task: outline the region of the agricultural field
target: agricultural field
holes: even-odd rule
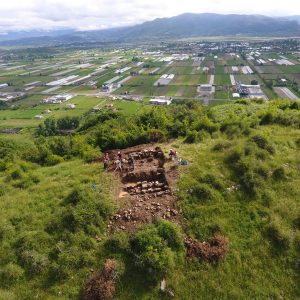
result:
[[[125,96],[134,97],[141,99],[155,97],[171,97],[177,99],[197,99],[209,105],[214,105],[218,102],[210,102],[210,100],[231,100],[234,93],[238,92],[238,84],[250,85],[257,82],[267,99],[274,99],[280,97],[272,87],[286,85],[298,97],[300,81],[300,65],[299,56],[294,53],[279,54],[273,51],[256,54],[251,58],[250,53],[208,53],[198,56],[192,53],[171,55],[162,53],[127,50],[104,51],[100,50],[69,50],[64,52],[52,49],[50,54],[41,57],[37,55],[35,59],[29,59],[25,50],[20,57],[7,60],[3,59],[0,64],[0,84],[8,84],[0,89],[0,116],[0,127],[38,126],[43,120],[50,117],[73,116],[83,116],[94,108],[100,101],[113,98],[120,99]],[[50,97],[62,95],[68,94],[72,96],[72,100],[58,104],[41,104],[42,100]],[[204,99],[203,93],[199,93],[199,86],[209,84],[217,87],[217,92],[211,92],[209,97]],[[68,111],[65,107],[68,103],[76,105],[74,109]],[[103,86],[112,85],[111,89],[104,91]],[[136,104],[128,102],[128,106],[132,106],[134,111]],[[38,115],[44,116],[41,120],[34,119]],[[52,111],[48,116],[43,113],[48,110]],[[171,79],[160,79],[167,77]]]

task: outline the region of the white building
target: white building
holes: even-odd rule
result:
[[[51,96],[53,97],[46,98],[42,100],[42,103],[59,104],[65,101],[72,99],[74,96],[70,94],[58,94],[60,95]]]
[[[171,99],[170,99],[154,98],[149,101],[149,102],[154,105],[170,105],[172,101]]]
[[[76,105],[75,107],[75,104],[67,103],[69,104],[66,104],[65,108],[68,109],[75,109]]]
[[[0,89],[2,89],[8,87],[8,84],[6,83],[2,83],[4,84],[0,84]]]

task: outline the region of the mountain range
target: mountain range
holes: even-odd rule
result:
[[[19,45],[67,43],[98,42],[127,42],[154,40],[162,40],[193,37],[226,36],[255,36],[259,37],[266,36],[282,36],[286,37],[295,36],[300,37],[300,16],[280,17],[270,17],[259,15],[242,15],[234,14],[226,15],[206,13],[198,14],[186,13],[174,17],[166,18],[160,18],[140,24],[132,26],[90,31],[63,30],[45,31],[36,30],[31,32],[16,32],[0,35],[0,44],[5,45]]]

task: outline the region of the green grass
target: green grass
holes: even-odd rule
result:
[[[31,234],[45,235],[43,228],[53,219],[53,215],[61,205],[65,197],[79,184],[84,184],[92,190],[91,184],[95,183],[99,186],[100,182],[102,187],[106,186],[112,188],[115,180],[111,177],[102,173],[98,164],[85,165],[80,160],[76,161],[68,162],[52,167],[40,168],[34,172],[34,175],[40,179],[39,183],[27,189],[15,189],[9,188],[6,193],[1,199],[0,207],[1,209],[1,224],[8,224],[14,219],[15,225],[13,231],[6,241],[5,245],[0,254],[1,262],[4,263],[10,260],[16,260],[17,253],[13,252],[7,253],[9,245],[19,239],[24,235]],[[11,295],[11,299],[27,299],[37,297],[41,299],[67,299],[76,297],[80,290],[90,267],[75,273],[67,280],[50,284],[43,281],[42,277],[35,277],[24,285],[22,281],[13,288],[9,288]],[[43,253],[56,244],[55,238],[52,237],[52,240],[48,240],[48,247],[45,244],[38,247],[38,252]],[[91,253],[97,249],[100,243],[93,239],[88,243],[92,243]],[[17,223],[23,224],[21,230],[18,229]],[[5,291],[0,290],[1,296]],[[94,261],[96,268],[98,263]],[[51,181],[48,180],[51,176]]]
[[[223,193],[221,197],[207,202],[195,202],[191,203],[187,200],[183,200],[179,204],[184,213],[185,218],[184,227],[188,234],[204,241],[211,233],[214,228],[218,228],[230,238],[230,253],[223,263],[217,266],[201,263],[190,262],[182,268],[171,274],[169,281],[170,285],[175,288],[178,299],[267,299],[281,295],[288,299],[297,299],[300,292],[294,267],[297,251],[292,247],[284,253],[278,254],[270,241],[266,238],[264,229],[270,220],[278,220],[286,228],[291,238],[295,233],[293,223],[299,212],[295,200],[300,193],[299,186],[299,177],[295,175],[300,171],[300,161],[296,156],[297,149],[289,143],[296,140],[299,130],[290,130],[288,134],[285,128],[277,126],[260,127],[254,132],[266,135],[276,146],[278,153],[267,162],[271,165],[289,165],[290,180],[279,183],[267,182],[264,190],[274,194],[274,202],[267,207],[259,199],[247,200],[241,192]],[[181,157],[190,161],[191,168],[182,167],[179,172],[184,174],[179,188],[183,191],[191,187],[195,179],[201,177],[206,178],[210,173],[226,187],[234,185],[236,181],[227,165],[223,163],[230,150],[218,151],[211,151],[212,147],[221,141],[206,139],[198,145],[187,145],[176,141],[164,148],[176,147]],[[247,138],[242,138],[229,141],[233,148],[246,147],[249,143]],[[183,192],[186,198],[187,193]]]
[[[226,85],[231,84],[230,78],[228,74],[219,74],[215,75],[215,84],[220,85]]]
[[[78,96],[68,101],[58,105],[44,104],[40,104],[40,96],[32,96],[21,101],[21,108],[17,109],[12,109],[0,110],[0,127],[32,127],[36,126],[43,121],[34,119],[35,116],[43,113],[46,109],[50,109],[53,113],[44,115],[44,118],[52,117],[59,118],[66,116],[81,116],[93,108],[97,104],[101,101],[99,98],[86,96]],[[67,103],[72,103],[76,105],[76,108],[72,110],[67,110],[65,107]],[[35,106],[28,106],[33,105]]]
[[[228,91],[216,91],[214,94],[214,98],[217,99],[223,99],[228,100],[229,98],[229,96]]]

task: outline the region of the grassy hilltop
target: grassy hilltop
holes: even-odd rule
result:
[[[266,102],[241,100],[233,103],[206,108],[194,101],[178,101],[168,107],[144,107],[134,114],[120,113],[111,111],[88,114],[81,118],[48,119],[36,129],[29,129],[15,135],[1,134],[0,142],[0,299],[77,299],[81,297],[91,275],[95,270],[102,270],[107,258],[116,260],[119,277],[115,284],[116,292],[115,299],[168,299],[159,292],[159,281],[166,277],[167,287],[174,291],[175,299],[299,299],[300,251],[300,103],[284,100]],[[105,150],[124,148],[147,143],[154,143],[162,148],[166,155],[170,148],[176,149],[180,157],[188,161],[190,165],[176,167],[179,175],[176,185],[177,209],[180,213],[180,225],[158,220],[155,224],[145,225],[132,234],[122,231],[112,234],[107,229],[110,219],[122,205],[117,201],[118,179],[114,174],[104,171],[100,158]],[[183,239],[185,235],[202,242],[216,234],[225,236],[229,243],[229,249],[225,259],[214,264],[201,259],[186,257]],[[63,136],[59,135],[61,128],[74,129],[73,135]]]

